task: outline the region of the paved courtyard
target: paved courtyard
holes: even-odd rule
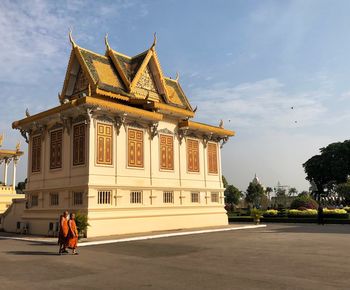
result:
[[[265,228],[223,232],[111,244],[81,247],[79,256],[60,256],[55,253],[58,247],[25,241],[0,240],[0,289],[168,289],[314,289],[350,289],[350,225],[329,225],[321,226],[310,224],[269,224]]]

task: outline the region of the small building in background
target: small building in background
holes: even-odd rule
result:
[[[20,157],[24,154],[20,149],[20,144],[18,143],[15,149],[10,150],[1,148],[3,143],[3,135],[0,135],[0,163],[3,167],[3,178],[0,183],[0,229],[2,229],[2,224],[3,224],[2,220],[4,215],[10,206],[11,206],[15,199],[23,199],[24,201],[25,195],[23,194],[16,194],[16,171],[17,163]],[[9,172],[12,168],[12,180],[9,180]]]

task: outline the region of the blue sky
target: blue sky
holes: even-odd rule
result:
[[[11,129],[12,121],[23,118],[27,106],[32,114],[57,105],[57,93],[61,91],[71,46],[68,40],[68,28],[72,27],[75,40],[80,46],[104,54],[104,36],[108,31],[111,48],[129,55],[134,55],[148,48],[153,40],[153,33],[158,32],[157,50],[164,73],[175,78],[176,71],[180,73],[180,81],[193,106],[198,106],[197,120],[214,124],[223,119],[227,128],[235,130],[238,134],[226,144],[222,152],[223,172],[229,181],[244,191],[256,172],[265,186],[275,186],[278,181],[301,190],[309,188],[301,164],[331,142],[348,140],[350,129],[350,70],[349,1],[180,1],[83,1],[79,0],[59,1],[16,1],[2,0],[0,4],[0,98],[1,104],[0,131],[5,133],[5,147],[13,147],[21,139],[22,147],[26,147],[18,132]],[[18,180],[26,177],[27,156],[20,161]]]

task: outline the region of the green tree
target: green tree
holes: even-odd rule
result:
[[[275,187],[275,192],[277,197],[287,196],[286,195],[286,189],[281,187],[277,187],[276,189]]]
[[[343,201],[346,205],[350,205],[350,182],[348,181],[349,182],[339,184],[337,185],[335,190],[338,195],[343,199]]]
[[[302,196],[309,195],[311,194],[309,192],[304,190],[303,192],[302,190],[302,192],[298,194],[298,196]]]
[[[19,191],[23,191],[25,188],[25,184],[26,186],[25,182],[18,182],[17,186],[16,187],[17,190]]]
[[[295,198],[292,202],[290,206],[291,209],[297,209],[302,208],[313,209],[317,209],[318,207],[318,203],[309,195],[299,195],[299,196]]]
[[[314,194],[319,198],[327,193],[331,192],[335,187],[338,184],[347,182],[348,175],[350,175],[350,140],[342,142],[331,143],[326,147],[320,149],[321,154],[313,156],[303,164],[306,175],[306,179],[311,183],[315,184]]]
[[[18,183],[16,187],[16,192],[19,194],[23,194],[27,183],[27,177],[24,182],[18,182]]]
[[[246,192],[246,195],[245,200],[252,205],[257,208],[260,207],[262,198],[265,196],[263,187],[258,183],[250,182]]]
[[[293,196],[297,195],[298,192],[296,188],[295,187],[291,187],[290,189],[289,187],[288,194],[289,196]]]
[[[228,183],[224,175],[222,175],[222,180],[224,189],[225,188],[227,188],[228,184]]]
[[[228,185],[226,188],[226,190],[224,192],[226,203],[231,204],[237,205],[238,204],[241,197],[242,197],[242,193],[239,189],[232,185]]]
[[[265,191],[269,199],[270,199],[270,196],[273,191],[273,188],[271,187],[266,187]]]

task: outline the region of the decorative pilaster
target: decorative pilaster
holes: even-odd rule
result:
[[[6,158],[4,161],[4,184],[6,187],[7,183],[8,169],[8,164],[10,163],[10,159]]]
[[[15,157],[13,159],[13,176],[12,185],[13,191],[15,194],[16,186],[16,167],[18,159],[19,158]]]

